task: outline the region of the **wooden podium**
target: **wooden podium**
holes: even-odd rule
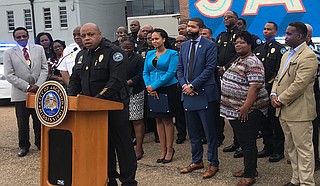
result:
[[[68,111],[66,117],[59,125],[52,127],[41,126],[41,145],[40,186],[65,185],[86,186],[90,185],[99,186],[107,185],[108,177],[108,110],[119,110],[123,109],[123,104],[116,102],[85,96],[78,95],[78,96],[68,96]],[[27,108],[35,108],[35,94],[27,94]]]

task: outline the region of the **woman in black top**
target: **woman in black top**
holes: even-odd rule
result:
[[[123,37],[120,43],[121,47],[128,56],[127,73],[127,83],[129,87],[130,92],[129,93],[130,97],[129,110],[129,120],[132,121],[134,128],[136,139],[136,146],[135,150],[137,161],[141,159],[144,153],[142,145],[143,144],[144,134],[145,133],[144,128],[143,116],[144,112],[144,90],[145,88],[142,77],[143,66],[144,62],[142,57],[134,52],[134,42],[128,37]]]

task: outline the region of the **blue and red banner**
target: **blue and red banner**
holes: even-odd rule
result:
[[[214,37],[215,37],[222,31],[226,29],[223,23],[223,16],[227,10],[232,10],[238,13],[239,17],[244,18],[247,22],[247,30],[261,37],[262,37],[263,28],[267,21],[272,21],[278,24],[279,28],[278,35],[280,37],[285,36],[285,30],[290,22],[299,21],[312,25],[313,29],[313,37],[320,37],[320,0],[214,0],[189,0],[190,18],[195,17],[199,17],[203,19],[207,27],[212,28]]]

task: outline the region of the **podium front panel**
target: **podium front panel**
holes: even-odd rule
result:
[[[50,184],[54,185],[58,185],[71,186],[72,184],[72,134],[69,130],[64,130],[50,129],[49,132],[49,163],[48,180]]]

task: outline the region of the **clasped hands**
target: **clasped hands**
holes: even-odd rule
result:
[[[281,107],[281,103],[276,95],[272,95],[274,96],[271,96],[271,105],[275,108],[280,108]]]
[[[152,87],[151,85],[150,85],[146,87],[147,92],[155,99],[159,99],[159,97],[157,93]]]
[[[184,86],[182,90],[183,93],[190,96],[198,95],[198,93],[191,88],[190,89],[190,84],[189,84],[185,86]]]
[[[28,87],[27,92],[29,92],[36,93],[39,87],[33,84],[30,84],[29,89]]]

